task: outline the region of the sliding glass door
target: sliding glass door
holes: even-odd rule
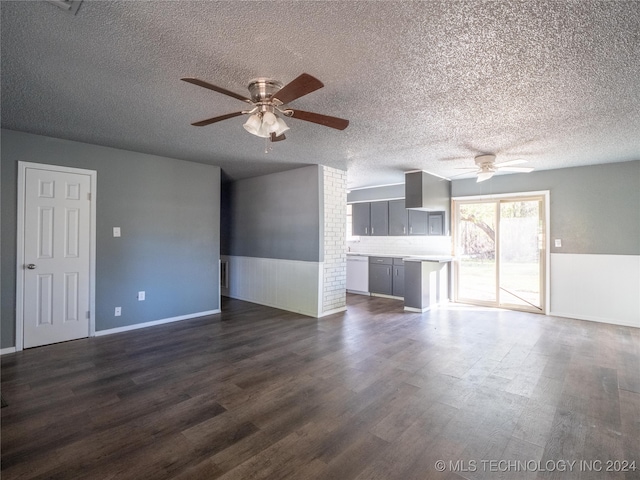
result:
[[[457,244],[456,255],[458,262],[457,281],[457,298],[461,301],[494,305],[497,301],[497,274],[496,241],[497,210],[495,202],[483,202],[479,203],[458,203],[457,220]]]
[[[503,197],[498,199],[466,200],[455,200],[456,252],[456,300],[461,302],[539,312],[544,312],[544,274],[545,270],[544,239],[545,217],[544,196],[530,197]]]

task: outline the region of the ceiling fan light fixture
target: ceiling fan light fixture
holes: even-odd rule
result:
[[[259,134],[262,124],[261,114],[257,113],[250,116],[248,120],[243,124],[245,130],[254,135],[260,136]]]
[[[277,122],[278,119],[275,114],[269,111],[263,112],[262,121],[263,127],[270,133],[276,131],[278,127]]]
[[[282,119],[278,117],[276,123],[277,128],[276,128],[275,132],[276,136],[280,136],[290,129],[286,124],[283,119]]]

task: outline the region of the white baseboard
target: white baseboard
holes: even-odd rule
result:
[[[368,292],[356,290],[347,289],[346,292],[349,293],[356,294],[360,295],[371,296],[370,292]]]
[[[421,309],[420,308],[404,306],[404,311],[415,313],[424,313],[431,310],[431,307],[425,307]]]
[[[13,353],[17,352],[15,347],[8,347],[6,348],[0,349],[0,356],[3,355]]]
[[[371,293],[368,295],[372,296],[384,298],[400,300],[404,300],[404,297],[397,296],[385,294],[377,293]]]
[[[347,310],[347,307],[345,306],[343,307],[342,307],[326,311],[321,313],[318,318],[319,318],[331,315],[337,313],[343,312]]]
[[[587,321],[594,322],[604,323],[621,326],[639,328],[638,325],[632,322],[628,322],[623,320],[614,319],[606,317],[602,317],[582,315],[577,315],[573,313],[559,312],[552,311],[548,314],[549,316],[560,317],[570,319]]]
[[[120,327],[104,330],[96,331],[94,336],[101,336],[124,332],[168,323],[212,315],[221,313],[220,308],[215,310],[212,310],[179,316],[131,325]]]

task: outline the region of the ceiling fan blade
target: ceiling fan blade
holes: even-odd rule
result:
[[[193,126],[204,126],[224,120],[242,115],[244,114],[241,110],[240,112],[236,112],[227,114],[220,116],[214,117],[196,122],[191,124]]]
[[[285,104],[321,88],[325,85],[322,82],[309,74],[303,73],[292,81],[286,85],[273,95],[271,99],[276,99]]]
[[[291,116],[291,117],[302,120],[322,125],[339,130],[343,130],[349,125],[349,121],[344,119],[339,118],[320,114],[316,113],[303,111],[299,110],[293,110]]]
[[[460,176],[467,175],[474,173],[479,173],[481,172],[477,170],[474,172],[470,172],[472,171],[459,173],[458,174],[446,177],[449,179],[449,180]]]
[[[493,176],[495,172],[491,171],[489,172],[480,172],[478,173],[476,182],[479,183],[485,181],[489,179]]]
[[[495,163],[494,166],[497,167],[502,167],[513,166],[525,163],[527,163],[527,160],[521,159],[515,159],[517,160],[512,160],[503,162]]]
[[[202,87],[212,90],[217,92],[237,99],[248,103],[252,103],[250,99],[225,89],[211,84],[202,80],[195,78],[188,78],[182,78],[183,81]]]
[[[515,172],[528,173],[534,170],[534,168],[528,167],[499,167],[500,172],[501,171],[508,172]]]
[[[270,134],[270,138],[271,142],[276,142],[281,141],[286,139],[286,137],[284,133],[277,137],[275,132],[273,132]]]

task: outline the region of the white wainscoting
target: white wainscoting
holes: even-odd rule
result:
[[[640,327],[640,256],[632,255],[557,254],[551,254],[551,270],[550,274],[551,290],[551,315],[636,327]]]
[[[321,315],[319,303],[323,271],[323,264],[319,262],[313,262],[265,258],[234,256],[224,256],[223,260],[228,260],[228,289],[223,290],[223,295],[238,299],[317,317]]]

